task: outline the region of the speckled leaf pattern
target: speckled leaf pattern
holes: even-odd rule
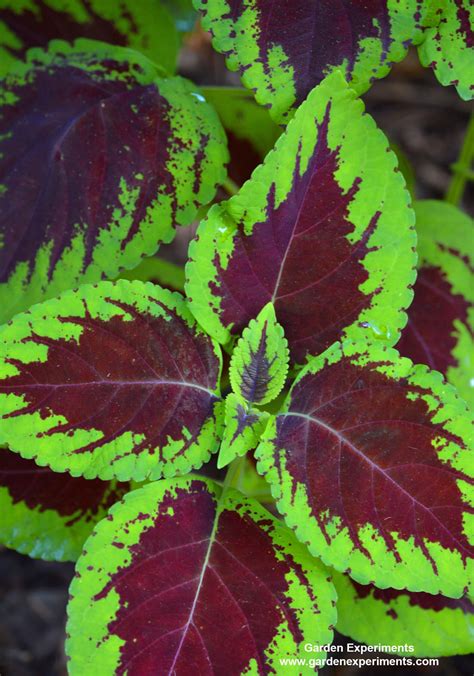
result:
[[[66,471],[89,478],[136,480],[181,474],[202,465],[218,447],[223,412],[218,390],[221,366],[220,348],[196,326],[182,296],[149,283],[121,281],[103,282],[96,286],[86,285],[36,306],[0,329],[0,423],[3,437],[11,449],[57,471]]]
[[[312,553],[341,572],[350,571],[350,575],[359,583],[459,597],[472,585],[474,564],[473,493],[474,477],[472,419],[465,404],[439,374],[398,355],[396,350],[379,345],[347,343],[334,345],[321,356],[310,361],[296,380],[281,412],[268,426],[256,453],[258,470],[270,483],[279,511]]]
[[[334,73],[312,92],[265,160],[239,192],[227,202],[214,206],[201,224],[190,247],[186,288],[192,312],[204,328],[221,343],[240,333],[268,302],[273,302],[278,322],[283,326],[293,360],[300,364],[311,354],[319,354],[340,338],[380,338],[393,344],[406,321],[404,310],[411,302],[416,263],[414,219],[405,185],[387,141],[339,73]]]
[[[299,545],[290,531],[257,503],[233,489],[222,492],[216,484],[190,477],[153,483],[126,496],[97,527],[86,544],[70,592],[67,651],[71,676],[93,673],[135,676],[142,674],[185,676],[190,673],[219,676],[247,673],[279,673],[279,657],[296,656],[306,641],[324,644],[332,639],[331,625],[335,622],[335,593],[326,569]],[[315,672],[307,668],[302,674]]]
[[[249,323],[234,349],[231,359],[229,373],[231,385],[234,392],[240,396],[251,405],[264,405],[275,399],[283,388],[287,376],[289,356],[288,344],[284,336],[284,331],[277,321],[273,304],[269,303],[264,307],[256,318]]]
[[[425,363],[431,368],[442,372],[457,389],[462,397],[474,408],[474,254],[472,244],[474,240],[474,221],[455,206],[440,201],[426,200],[415,203],[417,222],[419,266],[418,276],[414,288],[414,300],[408,311],[408,323],[397,346],[400,352],[416,363]]]
[[[359,94],[367,90],[375,79],[386,76],[392,64],[404,58],[410,45],[421,43],[427,27],[436,25],[439,19],[438,11],[444,0],[370,0],[363,3],[338,0],[257,0],[194,0],[195,5],[203,14],[203,26],[212,32],[214,48],[226,55],[228,68],[240,71],[244,85],[255,91],[258,102],[270,107],[271,115],[278,121],[289,119],[288,111],[300,105],[311,91],[329,72],[339,68]]]
[[[0,543],[35,558],[62,561],[74,561],[79,557],[84,543],[96,523],[105,516],[109,507],[123,497],[132,488],[129,482],[119,483],[115,481],[88,480],[54,472],[46,467],[40,467],[32,460],[27,460],[7,449],[0,449]]]
[[[160,78],[152,61],[132,50],[79,39],[73,48],[64,42],[52,41],[47,52],[37,49],[29,50],[26,64],[21,63],[0,85],[0,318],[4,321],[30,305],[84,282],[97,282],[102,276],[115,277],[121,269],[135,267],[144,256],[154,254],[160,242],[172,240],[176,224],[187,225],[193,220],[199,207],[213,198],[217,184],[224,180],[227,155],[224,132],[216,114],[191,83],[181,78]]]
[[[419,48],[420,59],[423,65],[432,67],[439,82],[443,85],[454,85],[462,99],[471,100],[474,95],[474,6],[471,0],[444,0],[441,18],[437,27],[429,29],[425,40]]]
[[[179,43],[172,17],[159,1],[139,0],[71,0],[67,2],[58,2],[58,0],[0,0],[0,74],[4,75],[13,67],[17,58],[23,58],[30,47],[45,48],[50,40],[61,39],[71,42],[78,38],[88,38],[122,46],[132,47],[143,53],[169,73],[174,73]]]
[[[225,412],[225,425],[223,437],[219,452],[218,463],[218,468],[224,467],[230,463],[236,458],[244,455],[250,451],[255,449],[266,426],[269,414],[252,408],[242,399],[233,393],[231,393],[226,397]]]
[[[231,179],[239,186],[245,182],[267,154],[273,147],[282,132],[282,128],[272,120],[267,109],[258,105],[248,90],[234,87],[202,87],[202,92],[208,103],[212,105],[218,114],[226,132],[230,157],[228,172]]]
[[[460,654],[468,654],[474,652],[474,604],[466,598],[452,599],[443,596],[389,589],[382,590],[370,585],[360,585],[347,576],[335,572],[333,579],[338,595],[338,617],[337,628],[339,632],[360,642],[374,645],[399,646],[413,646],[414,650],[401,653],[410,656],[446,656]]]

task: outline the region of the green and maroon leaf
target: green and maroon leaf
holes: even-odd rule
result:
[[[268,420],[269,414],[252,408],[242,399],[234,393],[230,393],[226,398],[225,411],[225,425],[223,437],[219,452],[218,463],[218,469],[222,468],[229,464],[236,458],[244,455],[257,447],[261,436],[266,426]]]
[[[359,583],[461,597],[474,580],[474,502],[473,423],[465,404],[439,374],[399,356],[396,350],[380,345],[346,343],[334,345],[321,356],[310,361],[295,382],[282,410],[268,425],[256,453],[258,470],[269,482],[279,510],[310,551],[341,572],[348,572]]]
[[[287,341],[282,328],[277,322],[273,303],[268,303],[244,330],[242,335],[233,351],[229,371],[230,381],[233,391],[251,405],[264,405],[274,400],[280,393],[285,383],[288,371],[289,354]]]
[[[411,302],[416,263],[414,219],[404,181],[397,168],[396,157],[389,149],[387,141],[339,73],[334,73],[312,92],[265,160],[239,192],[227,202],[214,206],[199,227],[196,238],[190,246],[190,258],[186,270],[186,289],[192,311],[202,326],[221,343],[240,333],[268,302],[273,302],[278,322],[283,326],[293,360],[303,364],[307,355],[319,354],[341,337],[356,339],[376,336],[394,344],[407,319],[403,310]]]
[[[74,2],[59,2],[55,0],[0,0],[0,75],[4,75],[14,66],[16,59],[25,57],[27,50],[32,47],[47,47],[49,41],[58,38],[71,42],[78,38],[87,38],[136,49],[158,64],[169,73],[173,73],[175,69],[179,42],[173,18],[158,0],[119,0],[74,0]]]
[[[219,347],[197,327],[182,296],[149,283],[121,281],[103,282],[96,286],[86,285],[36,306],[31,311],[18,315],[0,330],[0,420],[2,436],[11,449],[57,471],[70,471],[72,475],[103,479],[140,480],[184,473],[203,464],[218,447],[223,417],[223,405],[219,398],[221,356]]]
[[[444,0],[442,5],[441,16],[438,26],[429,30],[424,41],[419,48],[420,59],[423,65],[432,67],[439,82],[444,86],[454,85],[462,99],[471,100],[474,95],[474,6],[470,0]]]
[[[416,363],[425,363],[431,368],[442,372],[470,405],[474,407],[474,256],[472,244],[474,233],[474,224],[471,218],[452,205],[445,202],[428,200],[415,203],[417,222],[419,267],[418,276],[414,288],[414,300],[408,311],[408,322],[396,349]]]
[[[334,573],[333,580],[336,587],[338,598],[337,610],[338,616],[337,628],[339,632],[361,642],[374,645],[399,646],[413,646],[413,651],[408,651],[402,654],[416,656],[444,656],[474,653],[474,605],[467,597],[456,599],[420,592],[416,593],[392,589],[379,589],[371,585],[361,585],[345,575]]]
[[[280,658],[298,656],[305,642],[325,644],[332,640],[332,626],[335,621],[335,593],[326,569],[309,555],[285,526],[257,503],[233,489],[221,491],[217,484],[191,477],[152,483],[127,495],[97,527],[85,545],[70,592],[67,650],[70,676],[86,674],[197,674],[221,676],[248,673],[280,673]],[[314,669],[305,668],[300,674],[314,673]]]
[[[226,131],[230,158],[228,169],[229,177],[239,186],[249,179],[253,171],[272,148],[282,132],[281,128],[272,120],[267,109],[258,105],[248,90],[239,88],[215,87],[202,88],[202,92],[206,99],[216,110]]]
[[[84,543],[96,523],[106,515],[108,509],[132,488],[129,482],[121,483],[114,481],[88,480],[54,472],[46,467],[40,467],[32,460],[27,460],[7,449],[0,449],[0,543],[35,558],[63,561],[74,561],[79,557]]]
[[[344,74],[358,94],[367,90],[375,79],[386,76],[389,72],[392,64],[404,58],[410,45],[421,43],[427,27],[435,25],[439,20],[438,9],[444,0],[430,0],[423,2],[416,0],[371,0],[367,2],[318,1],[298,0],[244,0],[194,0],[195,5],[203,14],[203,26],[212,33],[214,48],[226,55],[228,68],[240,71],[244,85],[255,91],[258,102],[269,107],[272,115],[278,122],[288,120],[290,110],[300,105],[312,89],[323,80],[326,75],[337,68]]]
[[[144,256],[154,254],[160,242],[172,240],[176,224],[188,225],[200,206],[213,198],[217,184],[224,180],[227,155],[224,132],[217,116],[192,84],[181,78],[160,79],[152,62],[135,51],[88,40],[78,40],[73,47],[58,40],[50,44],[49,51],[30,49],[27,62],[19,65],[0,85],[0,320],[4,320],[35,303],[81,283],[98,281],[102,276],[115,277],[121,269],[135,267]]]

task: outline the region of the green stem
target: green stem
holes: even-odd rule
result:
[[[239,191],[239,187],[233,180],[228,177],[227,178],[222,184],[222,187],[225,189],[228,194],[232,196],[237,194]]]
[[[466,132],[458,161],[452,165],[453,175],[445,197],[446,201],[455,205],[459,205],[463,195],[467,180],[473,180],[473,174],[471,166],[474,156],[474,114],[471,114],[470,120]]]

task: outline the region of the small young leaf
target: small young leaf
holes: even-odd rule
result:
[[[150,281],[172,291],[184,292],[184,286],[185,276],[183,267],[179,266],[164,259],[156,257],[152,257],[142,260],[137,267],[132,270],[126,270],[119,275],[119,279],[138,280],[145,282]]]
[[[105,516],[110,506],[122,498],[130,489],[130,483],[105,482],[97,479],[88,480],[54,472],[5,449],[0,449],[0,543],[30,556],[47,560],[74,561],[79,557],[84,543],[96,523]]]
[[[442,372],[457,389],[463,398],[474,407],[474,292],[473,220],[455,207],[445,202],[427,200],[415,203],[417,222],[419,267],[418,277],[414,287],[414,300],[408,311],[408,322],[397,348],[401,354],[408,357],[416,363],[425,363],[431,368]]]
[[[419,48],[420,59],[423,65],[432,67],[439,82],[445,86],[454,84],[460,96],[467,101],[474,97],[474,6],[470,0],[444,0],[439,24],[436,28],[432,28],[427,32],[425,40]]]
[[[158,1],[136,0],[76,0],[72,3],[53,0],[2,0],[0,7],[0,75],[5,75],[14,65],[17,58],[23,58],[30,47],[47,47],[49,41],[58,38],[72,42],[78,38],[88,38],[118,45],[131,47],[143,53],[169,73],[175,72],[179,42],[173,19],[168,11]]]
[[[256,103],[250,92],[244,89],[221,87],[202,88],[202,92],[206,99],[216,110],[226,131],[230,157],[228,169],[229,176],[237,185],[241,185],[249,178],[254,170],[273,147],[283,131],[270,117],[267,109],[260,106]]]
[[[240,71],[244,85],[255,91],[258,102],[270,108],[271,115],[279,122],[288,120],[290,109],[299,106],[314,87],[332,70],[339,68],[359,95],[367,90],[375,78],[386,77],[392,64],[404,58],[410,45],[420,43],[428,26],[436,25],[439,19],[437,11],[443,0],[391,2],[351,2],[288,0],[194,0],[194,4],[203,14],[203,27],[212,32],[214,48],[226,55],[228,68]]]
[[[35,303],[84,282],[94,282],[104,276],[115,277],[121,269],[135,267],[143,256],[154,254],[160,242],[172,240],[175,224],[189,225],[200,206],[214,197],[216,185],[224,180],[227,155],[224,132],[216,114],[191,83],[181,78],[159,79],[155,66],[138,52],[87,40],[77,40],[74,48],[62,42],[50,42],[49,51],[30,50],[26,64],[19,64],[0,86],[0,322]]]
[[[249,409],[245,401],[244,401],[231,392],[226,398],[225,413],[225,424],[224,433],[219,453],[218,462],[218,468],[224,467],[230,463],[236,458],[244,455],[251,450],[255,449],[266,426],[269,414],[253,409]]]
[[[334,572],[333,579],[338,595],[338,617],[337,628],[339,632],[361,642],[373,645],[401,646],[405,645],[413,646],[414,652],[408,651],[402,654],[417,656],[446,656],[460,654],[468,654],[474,651],[474,604],[466,598],[455,599],[423,593],[415,593],[402,590],[386,589],[382,590],[370,585],[360,585],[347,576]]]
[[[311,552],[339,571],[350,571],[351,576],[362,584],[373,583],[382,588],[393,587],[457,597],[463,595],[474,579],[473,483],[472,420],[464,403],[439,374],[399,356],[396,350],[379,345],[344,343],[334,345],[321,356],[310,361],[295,382],[282,411],[267,427],[256,453],[258,471],[269,481],[279,510],[301,540],[308,544]]]
[[[121,281],[115,283],[103,282],[96,286],[88,285],[36,306],[0,329],[0,415],[2,435],[11,449],[57,471],[70,471],[73,476],[119,480],[155,478],[183,473],[200,466],[218,448],[223,412],[218,390],[221,366],[220,349],[196,325],[182,296],[149,283]]]
[[[224,345],[233,334],[239,334],[267,303],[273,302],[278,320],[283,326],[293,360],[302,364],[308,354],[319,354],[342,336],[357,339],[376,336],[394,344],[406,320],[403,310],[411,302],[416,263],[414,219],[404,181],[396,166],[396,158],[388,149],[388,143],[339,73],[334,73],[310,94],[263,163],[235,196],[211,209],[190,247],[190,259],[186,268],[186,288],[192,312],[204,328]]]
[[[306,641],[324,645],[332,640],[331,627],[335,621],[335,593],[326,569],[299,544],[289,530],[257,503],[234,490],[223,492],[215,483],[191,477],[152,483],[127,495],[97,527],[85,545],[70,592],[67,650],[70,676],[89,674],[206,674],[281,673],[280,658],[299,656]],[[304,668],[298,673],[313,674],[315,669]]]
[[[260,312],[256,319],[252,320],[244,331],[233,352],[229,372],[230,380],[233,391],[239,395],[251,405],[263,405],[275,399],[282,390],[287,377],[289,356],[288,345],[282,328],[276,320],[274,307],[272,303],[268,303]]]

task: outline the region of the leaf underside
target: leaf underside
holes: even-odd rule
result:
[[[473,581],[473,489],[472,418],[453,388],[445,383],[439,373],[429,371],[424,365],[415,366],[391,348],[346,343],[336,344],[320,357],[313,359],[298,377],[280,414],[268,425],[261,443],[256,452],[258,470],[269,482],[279,510],[314,555],[363,584],[373,583],[382,588],[391,587],[461,597]]]
[[[63,561],[74,561],[79,557],[84,543],[96,523],[105,516],[110,506],[122,498],[130,489],[130,482],[118,483],[114,481],[88,480],[54,472],[47,468],[38,466],[31,460],[26,460],[18,454],[5,449],[0,449],[0,543],[35,558]]]
[[[29,48],[38,47],[45,48],[51,39],[62,39],[71,42],[78,38],[87,38],[136,49],[154,61],[170,73],[174,73],[178,49],[178,37],[171,17],[158,1],[151,3],[147,0],[76,0],[72,3],[59,3],[55,0],[34,0],[26,2],[15,0],[2,0],[0,8],[0,74],[4,75],[13,67],[17,58],[23,58]]]
[[[221,676],[245,673],[276,673],[281,656],[297,655],[305,641],[324,644],[332,638],[330,626],[335,620],[335,593],[328,579],[328,571],[299,545],[289,530],[254,501],[231,489],[220,497],[220,489],[215,483],[190,477],[153,483],[128,495],[95,530],[85,546],[70,593],[67,651],[71,675],[90,673],[138,674],[151,673],[188,674],[191,661],[193,673]],[[315,673],[307,668],[300,673]]]
[[[419,48],[420,59],[423,65],[432,67],[439,82],[444,86],[454,85],[462,99],[471,100],[474,95],[474,6],[470,0],[444,0],[440,21],[438,26],[429,30],[424,41]]]
[[[96,286],[86,285],[35,307],[29,312],[16,316],[12,322],[1,329],[0,376],[0,412],[3,437],[11,449],[57,471],[70,471],[73,476],[143,480],[183,473],[201,465],[217,449],[223,414],[218,392],[221,364],[220,350],[195,324],[182,296],[149,283],[121,281],[115,283],[103,282]]]
[[[339,67],[359,95],[367,90],[375,79],[386,76],[392,64],[404,58],[410,45],[420,43],[427,27],[435,25],[439,20],[438,11],[441,0],[420,3],[416,0],[380,2],[376,0],[353,3],[329,1],[309,2],[305,0],[272,0],[264,3],[259,0],[194,0],[196,6],[203,14],[203,26],[212,33],[214,47],[226,55],[228,68],[240,71],[244,85],[255,91],[258,102],[269,107],[271,114],[278,122],[287,120],[292,110],[303,102],[309,93],[330,72]]]
[[[225,343],[235,334],[239,334],[267,303],[273,302],[278,322],[283,326],[293,360],[302,364],[308,354],[319,354],[342,336],[354,339],[379,337],[394,344],[406,320],[403,309],[411,302],[416,263],[414,221],[403,179],[396,167],[396,158],[388,149],[387,141],[338,72],[334,73],[312,92],[264,162],[237,194],[227,202],[214,206],[199,227],[195,240],[190,244],[186,289],[192,311],[202,326],[220,342]]]
[[[26,63],[20,63],[0,85],[0,320],[4,321],[34,303],[84,282],[95,282],[104,276],[115,277],[121,269],[134,267],[146,255],[154,254],[160,242],[172,240],[176,224],[187,225],[193,220],[199,207],[213,198],[217,184],[224,178],[227,155],[224,133],[216,114],[191,83],[181,78],[159,78],[154,64],[138,52],[89,40],[78,40],[74,47],[59,41],[50,42],[49,51],[29,50]]]
[[[417,221],[419,268],[417,280],[414,286],[414,300],[408,311],[408,323],[397,346],[399,352],[416,363],[425,363],[432,369],[439,371],[457,388],[461,396],[474,408],[474,276],[474,258],[472,244],[474,223],[469,217],[454,206],[447,203],[433,200],[415,202]]]
[[[338,631],[360,642],[376,645],[397,646],[409,645],[414,647],[414,651],[404,653],[413,656],[446,656],[460,654],[468,654],[474,652],[474,604],[466,598],[455,599],[423,593],[413,593],[402,590],[386,589],[382,590],[372,586],[359,584],[347,576],[335,573],[333,579],[338,595],[338,620],[337,627]]]

